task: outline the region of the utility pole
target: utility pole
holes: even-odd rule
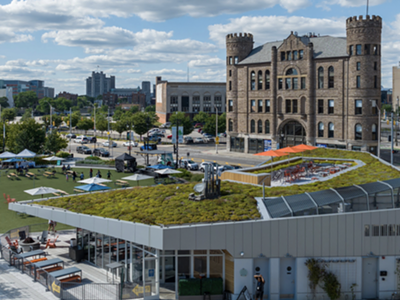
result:
[[[178,152],[179,144],[179,123],[178,112],[176,112],[176,161],[175,168],[178,169],[179,163],[179,150]]]
[[[49,102],[50,108],[50,135],[52,132],[52,128],[53,124],[52,121],[52,106]]]
[[[393,140],[394,127],[393,129],[394,125],[394,114],[392,110],[391,115],[391,164],[393,165],[394,143],[393,145],[394,139]]]
[[[94,136],[96,139],[96,106],[90,102],[89,101],[94,108]],[[94,143],[94,148],[95,150],[96,143]]]
[[[72,131],[72,112],[70,107],[70,119],[69,123],[70,129],[70,138],[69,149],[69,153],[71,153],[71,147]]]
[[[218,107],[216,106],[214,106],[216,111],[216,132],[215,137],[217,138],[215,138],[216,154],[218,154],[218,141],[217,143],[218,135]]]
[[[395,135],[395,142],[397,147],[398,145],[398,138],[397,136],[398,132],[399,112],[399,97],[397,97],[397,104],[396,115],[396,119],[397,123],[396,121],[395,132],[396,130]]]
[[[108,118],[107,116],[108,124],[108,137],[109,151],[110,153],[110,125],[109,120],[110,114],[110,110],[108,107]]]

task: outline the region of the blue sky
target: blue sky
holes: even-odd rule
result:
[[[311,31],[322,35],[345,36],[345,21],[347,17],[366,14],[366,0],[201,0],[55,0],[0,0],[0,79],[45,80],[47,86],[55,87],[57,93],[64,91],[81,94],[85,93],[85,80],[97,67],[108,75],[116,75],[116,86],[120,88],[137,87],[145,80],[155,82],[155,75],[169,81],[186,81],[188,66],[190,81],[225,81],[225,37],[227,33],[248,32],[254,34],[255,46],[271,41],[284,39],[294,30],[301,35]],[[381,15],[384,23],[382,41],[382,85],[390,88],[392,84],[392,67],[400,62],[400,0],[370,0],[369,15]]]

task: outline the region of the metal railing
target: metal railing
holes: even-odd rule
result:
[[[80,299],[91,300],[100,299],[109,300],[120,299],[120,284],[104,283],[61,283],[61,298],[65,300],[73,300]]]

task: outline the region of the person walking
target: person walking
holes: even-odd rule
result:
[[[80,175],[80,180],[83,180],[84,179],[84,175],[82,171]]]
[[[107,175],[107,179],[110,179],[111,175],[111,171],[109,170],[108,169]]]
[[[75,171],[73,171],[72,176],[74,182],[76,182],[76,179],[77,175]]]
[[[67,172],[66,174],[66,182],[68,182],[69,178],[69,174]]]
[[[263,299],[264,287],[265,281],[262,275],[261,274],[258,274],[254,275],[254,277],[257,281],[256,289],[255,300],[261,300]]]
[[[89,178],[92,178],[93,176],[93,171],[91,167],[89,173]]]
[[[52,227],[53,229],[53,222],[54,221],[50,220],[48,222],[48,231],[50,234]]]

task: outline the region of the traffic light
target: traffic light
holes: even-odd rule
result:
[[[67,124],[69,127],[69,121],[68,119]]]
[[[55,126],[55,121],[53,121],[53,126]]]
[[[64,120],[64,117],[61,117],[62,121]]]

